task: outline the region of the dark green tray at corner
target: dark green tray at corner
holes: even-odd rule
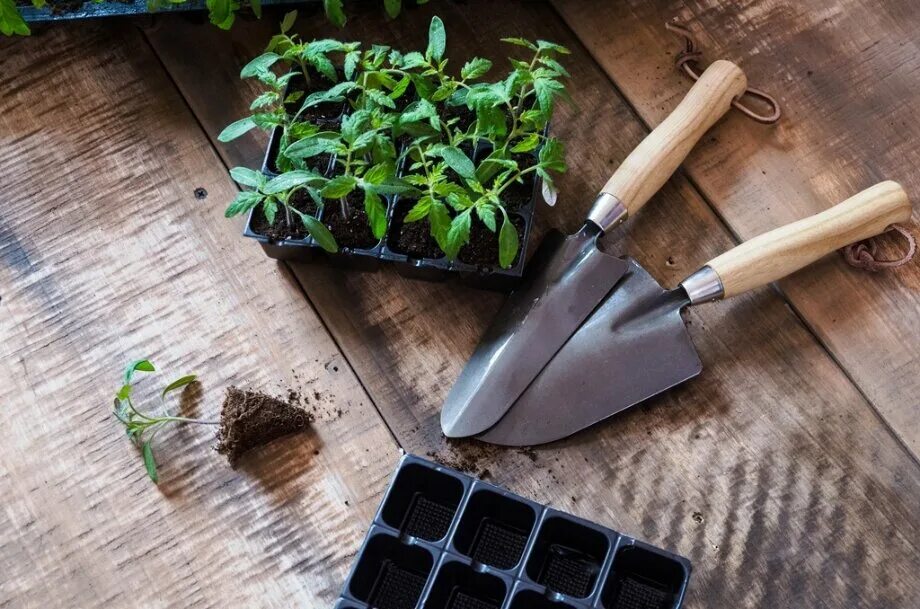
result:
[[[54,11],[48,6],[38,9],[30,5],[19,7],[20,12],[26,22],[49,22],[120,16],[167,13],[174,12],[207,11],[205,0],[190,0],[186,2],[175,4],[169,4],[160,8],[154,13],[148,11],[146,0],[133,0],[126,2],[111,1],[95,2],[90,0],[73,9]],[[313,2],[317,0],[262,0],[262,6],[301,4]]]

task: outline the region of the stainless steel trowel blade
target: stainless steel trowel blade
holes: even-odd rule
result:
[[[635,260],[629,259],[629,270],[618,285],[527,388],[501,420],[478,438],[488,442],[512,446],[536,445],[562,439],[696,375],[701,371],[702,365],[681,317],[681,309],[690,302],[682,287],[667,292]]]
[[[596,244],[601,229],[589,221],[575,234],[564,238],[558,232],[546,238],[528,268],[525,284],[511,295],[488,330],[447,397],[441,415],[442,429],[447,437],[472,436],[488,429],[496,423],[624,274],[628,268],[625,260],[602,252]]]

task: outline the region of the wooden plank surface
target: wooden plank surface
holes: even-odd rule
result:
[[[700,379],[573,439],[529,452],[444,443],[437,424],[440,404],[501,298],[449,284],[407,282],[388,270],[374,274],[345,273],[319,265],[294,265],[294,271],[396,436],[410,450],[464,462],[510,488],[688,555],[696,566],[687,606],[913,607],[920,601],[920,586],[913,575],[920,553],[920,476],[915,460],[893,436],[857,388],[777,294],[768,288],[727,302],[697,307],[689,313],[691,332],[707,367]],[[381,23],[374,12],[353,17],[347,38],[418,46],[435,9],[448,25],[448,47],[458,59],[475,53],[498,59],[508,52],[495,42],[500,36],[523,35],[550,39],[572,46],[573,93],[578,109],[562,108],[553,130],[568,142],[571,171],[561,182],[563,196],[555,210],[541,209],[541,225],[576,229],[601,183],[647,130],[552,10],[541,4],[468,2],[461,6],[444,3],[411,11],[395,23]],[[148,31],[149,39],[207,132],[213,136],[227,123],[244,114],[252,92],[233,78],[243,63],[262,48],[270,30],[263,24],[237,27],[227,39],[172,20]],[[611,241],[612,248],[629,251],[666,285],[673,285],[702,262],[734,244],[733,238],[689,181],[678,177]],[[266,139],[253,138],[219,150],[228,165],[257,164]],[[734,118],[718,127],[711,137],[721,142],[726,131],[762,129]],[[197,47],[221,65],[204,75],[190,59]],[[297,30],[309,38],[331,31],[302,21]]]
[[[238,230],[222,218],[223,205],[236,189],[214,151],[139,32],[127,22],[67,24],[31,38],[0,41],[0,296],[0,607],[321,607],[333,603],[398,456],[396,444],[287,268],[239,247]],[[198,372],[204,387],[187,405],[193,415],[216,419],[226,386],[233,384],[280,392],[290,388],[307,392],[319,416],[311,432],[266,446],[234,472],[215,451],[212,428],[167,430],[158,435],[161,486],[148,481],[139,455],[111,415],[112,399],[127,360],[149,355],[165,374],[140,379],[139,389],[149,396],[180,373]],[[199,186],[208,192],[202,201],[193,194]]]
[[[818,11],[811,4],[780,0],[769,0],[740,11],[737,3],[714,0],[675,2],[669,0],[586,3],[579,0],[555,0],[554,5],[646,123],[656,125],[688,87],[688,81],[673,69],[674,56],[682,44],[662,27],[671,18],[688,25],[704,47],[706,61],[725,57],[741,64],[753,85],[777,95],[786,113],[776,127],[758,127],[736,115],[686,162],[687,174],[734,234],[744,239],[820,210],[884,178],[901,182],[915,203],[913,232],[920,213],[920,176],[915,169],[920,161],[920,65],[920,11],[911,0],[862,1],[854,0],[827,3]],[[920,397],[920,263],[891,272],[874,274],[855,272],[837,257],[780,283],[790,303],[915,456],[920,456],[920,428],[916,424]],[[902,244],[893,238],[884,240],[883,256],[894,257]]]

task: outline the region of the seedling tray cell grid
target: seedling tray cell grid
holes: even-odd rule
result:
[[[401,461],[354,564],[335,609],[678,609],[682,604],[692,567],[688,560],[590,522],[528,500],[445,467],[408,454]]]
[[[467,285],[488,290],[509,291],[518,286],[523,276],[530,237],[542,181],[536,176],[520,186],[530,193],[528,201],[516,209],[509,211],[509,216],[522,227],[519,254],[509,269],[500,268],[497,262],[489,267],[465,263],[460,259],[452,261],[443,256],[435,258],[418,257],[400,251],[395,242],[402,225],[402,216],[406,211],[399,196],[384,196],[387,209],[387,232],[378,243],[368,248],[341,247],[338,253],[328,253],[310,238],[273,240],[258,233],[253,227],[253,220],[258,211],[254,209],[250,212],[243,235],[259,242],[265,254],[272,259],[304,262],[323,261],[348,269],[370,271],[377,270],[382,263],[394,265],[400,274],[410,278],[431,281],[441,281],[454,278]],[[262,164],[262,172],[269,177],[277,176],[275,162],[280,148],[281,128],[274,128]],[[475,160],[488,155],[490,150],[479,146],[472,155]],[[319,214],[320,221],[324,221],[328,208],[328,203]],[[329,175],[333,167],[329,165],[325,174]]]

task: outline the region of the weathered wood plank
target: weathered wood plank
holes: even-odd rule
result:
[[[501,298],[455,286],[409,282],[388,271],[375,274],[346,273],[318,265],[297,265],[295,272],[402,444],[416,453],[434,452],[487,469],[498,483],[688,554],[696,563],[688,606],[912,607],[920,598],[920,587],[912,573],[918,557],[920,478],[916,464],[882,424],[856,389],[773,290],[764,290],[727,302],[700,307],[690,312],[691,331],[707,367],[702,378],[570,440],[527,453],[489,448],[445,445],[438,427],[439,406]],[[468,2],[462,6],[442,3],[407,13],[397,22],[381,25],[373,14],[356,15],[346,37],[418,46],[435,9],[448,25],[449,46],[458,58],[477,53],[497,59],[508,53],[495,42],[501,36],[539,36],[572,46],[573,94],[580,110],[561,109],[554,130],[569,143],[571,172],[561,181],[563,197],[555,210],[541,209],[542,223],[574,230],[609,173],[646,132],[628,106],[552,11],[542,4]],[[673,285],[706,259],[733,245],[733,240],[689,182],[678,177],[614,239],[613,248],[631,251],[662,283]],[[234,65],[219,70],[229,76],[265,44],[265,26],[236,27],[229,37],[211,35],[173,21],[149,33],[150,40],[209,134],[244,113],[251,91],[231,80],[203,75],[185,59],[197,47]],[[230,165],[258,162],[265,139],[218,149]],[[302,23],[297,30],[309,37],[329,34],[323,27]],[[721,141],[725,129],[738,129],[731,120],[712,134]]]
[[[910,1],[867,2],[856,0],[832,3],[820,10],[795,2],[772,0],[739,10],[737,3],[714,0],[597,3],[557,0],[555,6],[647,124],[657,124],[689,85],[671,66],[680,43],[663,29],[664,21],[674,18],[690,26],[704,47],[707,60],[723,57],[740,62],[753,85],[778,95],[786,113],[777,127],[755,127],[738,115],[727,121],[721,132],[693,154],[685,165],[688,175],[735,234],[745,240],[769,229],[816,212],[886,177],[901,182],[915,201],[920,200],[920,178],[915,170],[920,158],[920,49],[916,34],[920,26],[920,13]],[[914,264],[889,273],[869,274],[853,270],[835,258],[780,283],[788,300],[915,456],[920,456],[920,430],[915,423],[920,393],[920,265]],[[888,238],[882,255],[895,256],[898,243]]]
[[[226,170],[141,35],[127,23],[67,24],[30,39],[0,40],[0,258],[0,497],[0,607],[318,607],[332,604],[398,456],[396,444],[287,268],[239,248],[238,230],[222,219],[223,205],[236,192]],[[204,383],[194,414],[216,419],[226,385],[235,384],[279,391],[302,388],[318,406],[319,418],[310,434],[278,441],[234,471],[213,450],[211,429],[175,429],[158,435],[161,487],[147,480],[140,457],[109,412],[124,363],[148,355],[166,374],[140,380],[139,388],[149,395],[175,375],[196,371]],[[205,200],[195,199],[198,186],[208,191]]]

